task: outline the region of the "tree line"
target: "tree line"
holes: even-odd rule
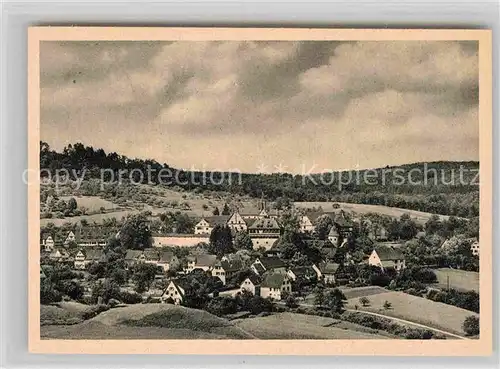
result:
[[[296,201],[337,201],[390,206],[463,217],[479,216],[479,187],[474,184],[475,171],[479,166],[479,162],[434,162],[426,164],[432,178],[424,178],[422,173],[412,177],[413,184],[400,184],[395,180],[394,170],[400,169],[407,173],[414,169],[422,169],[422,163],[376,169],[377,176],[367,181],[353,181],[344,185],[345,178],[363,178],[365,171],[331,172],[332,179],[325,180],[323,173],[308,176],[287,174],[253,174],[206,172],[194,172],[173,168],[166,164],[151,160],[136,159],[126,157],[115,152],[107,153],[102,149],[98,149],[78,143],[65,147],[62,152],[53,151],[46,142],[40,142],[40,165],[44,170],[43,175],[50,173],[55,174],[57,170],[66,169],[71,175],[85,171],[87,178],[100,178],[102,168],[112,172],[117,177],[121,169],[133,174],[130,179],[136,183],[150,180],[154,183],[165,183],[157,176],[161,169],[168,169],[174,178],[178,179],[175,184],[186,190],[217,191],[225,191],[232,194],[260,197],[273,201],[279,198],[286,198]],[[450,184],[446,181],[453,177],[457,177],[460,167],[466,167],[463,183]],[[223,181],[226,176],[233,178],[241,178],[241,181]],[[148,173],[151,167],[151,178],[141,178],[141,173]],[[205,181],[208,176],[215,181]]]

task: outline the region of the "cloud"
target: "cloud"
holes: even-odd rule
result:
[[[440,41],[432,42],[409,41],[379,42],[277,42],[43,42],[41,48],[41,104],[42,138],[58,149],[69,143],[79,141],[130,156],[154,158],[178,167],[239,168],[243,171],[253,171],[263,162],[272,168],[279,163],[297,173],[298,167],[316,164],[324,168],[371,167],[427,160],[478,160],[478,68],[477,43]]]

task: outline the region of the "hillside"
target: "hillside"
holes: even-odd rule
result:
[[[443,162],[419,163],[368,170],[356,170],[316,174],[293,175],[285,173],[265,174],[252,174],[213,172],[192,172],[169,167],[154,160],[131,159],[116,153],[106,153],[101,149],[95,149],[79,143],[67,147],[61,152],[52,151],[47,143],[41,143],[40,162],[43,177],[53,176],[57,170],[66,170],[73,180],[82,180],[78,193],[87,196],[98,196],[117,204],[116,198],[127,184],[148,184],[166,189],[181,189],[186,192],[198,194],[220,194],[251,198],[263,197],[270,201],[285,197],[298,202],[309,201],[323,202],[328,201],[388,206],[439,214],[466,217],[478,216],[479,212],[478,162]],[[42,191],[42,203],[46,198],[46,191]],[[71,187],[75,189],[79,183],[71,183]],[[99,180],[97,186],[91,179]],[[47,190],[51,187],[43,185]]]
[[[70,325],[45,325],[41,327],[41,337],[48,339],[254,339],[253,335],[248,333],[224,319],[220,318],[201,310],[190,309],[185,307],[166,304],[138,304],[115,308],[104,312],[93,318],[78,324]]]

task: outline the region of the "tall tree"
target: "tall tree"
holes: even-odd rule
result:
[[[220,256],[233,252],[233,243],[231,231],[229,227],[225,225],[216,225],[212,231],[209,238],[210,244],[209,251],[214,254]]]
[[[327,215],[321,215],[317,220],[317,224],[315,228],[315,234],[318,239],[322,240],[326,240],[329,233],[333,225],[333,221],[331,217]]]
[[[144,214],[137,214],[128,217],[122,227],[119,233],[119,238],[121,243],[124,248],[129,249],[144,249],[150,247],[151,243],[151,232],[149,226],[149,222],[147,218]]]
[[[221,214],[224,215],[230,215],[231,213],[231,211],[228,205],[226,204],[228,203],[224,204],[224,206]]]
[[[77,209],[77,202],[75,198],[73,197],[71,197],[68,201],[67,205],[67,209],[71,211],[73,211]]]
[[[252,240],[248,234],[249,233],[243,232],[238,232],[235,237],[234,241],[234,245],[235,249],[240,250],[250,250],[250,252],[253,248],[253,244]]]

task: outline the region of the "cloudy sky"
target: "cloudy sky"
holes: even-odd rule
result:
[[[434,42],[401,41],[341,42],[232,42],[45,42],[41,43],[41,138],[57,150],[70,143],[80,142],[132,157],[149,158],[180,168],[256,171],[260,170],[299,173],[305,168],[318,172],[335,169],[370,168],[422,161],[449,160],[478,160],[478,69],[477,42]]]

